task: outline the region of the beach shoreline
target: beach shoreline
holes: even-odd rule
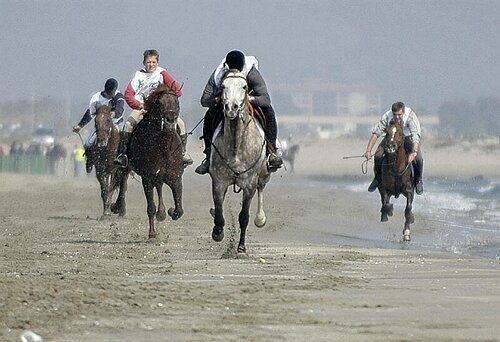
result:
[[[93,178],[48,177],[2,174],[0,181],[0,244],[2,248],[0,267],[0,340],[18,341],[20,332],[28,328],[50,341],[135,341],[170,340],[212,341],[241,339],[254,341],[314,339],[319,341],[336,340],[497,340],[500,332],[497,322],[500,312],[500,265],[498,260],[415,247],[421,234],[442,229],[439,223],[417,213],[413,244],[399,244],[402,216],[399,212],[385,224],[379,223],[379,202],[373,194],[361,194],[343,189],[294,185],[294,178],[324,175],[360,177],[360,183],[369,183],[371,174],[359,176],[359,163],[342,161],[342,155],[354,153],[361,141],[344,146],[336,141],[304,144],[297,160],[295,177],[283,171],[274,174],[265,192],[265,207],[269,222],[262,230],[250,225],[247,234],[248,257],[237,257],[236,248],[239,232],[237,221],[240,196],[229,191],[225,205],[226,237],[220,244],[211,240],[212,220],[208,211],[211,206],[210,177],[196,175],[188,168],[184,177],[184,216],[178,221],[166,221],[158,224],[159,238],[147,243],[147,221],[144,195],[138,178],[129,180],[127,217],[98,220],[101,210],[97,181]],[[448,164],[430,164],[437,154],[427,148],[428,176],[438,176],[448,170]],[[201,160],[201,151],[193,143],[189,150],[196,160]],[[452,173],[449,177],[474,177],[474,169],[466,173]],[[165,188],[165,200],[170,203],[170,192]],[[356,245],[362,238],[368,246]],[[256,212],[253,202],[251,216]],[[492,162],[484,160],[482,166]]]

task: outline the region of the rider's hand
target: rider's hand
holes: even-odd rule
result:
[[[408,157],[408,163],[414,162],[413,161],[416,157],[417,156],[417,152],[413,152],[409,154]]]
[[[76,126],[73,126],[73,132],[75,133],[79,133],[79,132],[81,129],[82,128],[78,125],[74,125]]]
[[[370,160],[372,157],[372,155],[370,151],[366,151],[363,155],[366,159],[366,160]]]

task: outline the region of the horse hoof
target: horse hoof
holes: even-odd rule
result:
[[[156,219],[160,222],[165,220],[166,219],[166,215],[165,211],[158,211],[156,214]]]
[[[212,237],[214,241],[218,242],[222,241],[224,237],[224,233],[223,228],[220,228],[214,227],[212,234]]]
[[[150,233],[148,237],[148,242],[155,242],[155,241],[157,237],[157,233],[153,233],[153,234]]]
[[[176,210],[173,208],[169,208],[168,211],[168,215],[174,220],[176,220],[183,216],[183,211],[177,210]]]
[[[254,221],[255,226],[259,228],[261,228],[265,226],[266,222],[266,217],[264,216],[265,217],[261,218],[256,217]]]
[[[246,255],[246,247],[244,246],[239,245],[237,249],[237,251],[240,255],[240,253],[245,253]]]
[[[106,220],[110,219],[111,215],[111,213],[107,212],[106,213],[102,213],[104,214],[100,217],[100,220]]]
[[[124,209],[120,211],[119,210],[118,215],[120,217],[124,217],[126,214],[126,210]]]
[[[403,233],[403,241],[411,241],[410,232],[410,230],[409,229],[405,229]]]
[[[213,217],[211,218],[215,218],[215,210],[216,209],[212,208],[209,210],[211,216]]]
[[[386,215],[382,215],[381,218],[381,222],[387,222],[388,220],[388,216]]]

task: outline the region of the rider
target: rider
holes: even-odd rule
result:
[[[119,130],[121,130],[123,126],[124,99],[122,94],[117,90],[118,86],[118,82],[114,78],[110,78],[105,83],[103,92],[102,90],[94,94],[91,98],[89,106],[78,124],[73,127],[73,132],[77,133],[95,117],[97,108],[103,105],[110,106],[114,124],[117,125]],[[84,144],[86,160],[86,170],[89,174],[92,170],[93,162],[89,150],[94,144],[96,136],[95,126]]]
[[[126,154],[128,142],[131,134],[136,125],[142,120],[145,113],[144,104],[145,99],[161,84],[166,84],[178,97],[182,95],[181,85],[163,68],[158,66],[159,58],[159,54],[157,50],[152,49],[144,51],[143,56],[143,68],[136,72],[133,78],[127,86],[125,92],[125,100],[132,109],[131,113],[124,125],[120,142],[119,150],[119,154],[115,160],[115,163],[124,168],[128,163]],[[187,136],[183,120],[179,117],[177,120],[178,131],[182,140],[183,152],[183,162],[185,166],[193,164],[192,159],[186,156],[186,152]]]
[[[204,116],[203,131],[203,137],[205,146],[204,153],[206,157],[200,165],[196,168],[195,172],[202,175],[208,173],[210,164],[211,145],[214,132],[216,127],[214,127],[216,118],[222,111],[221,98],[221,86],[223,78],[226,72],[231,69],[237,69],[245,75],[248,83],[249,99],[252,105],[256,107],[260,107],[264,113],[267,126],[265,134],[268,145],[268,163],[270,171],[275,171],[282,166],[283,162],[276,152],[277,126],[275,114],[267,88],[266,84],[258,69],[258,62],[254,56],[246,56],[240,51],[234,50],[229,52],[219,65],[211,75],[206,85],[201,98],[201,106],[209,108]]]
[[[404,102],[397,102],[392,105],[392,109],[383,114],[380,120],[374,127],[365,152],[364,157],[368,160],[372,158],[371,150],[379,136],[383,134],[385,129],[389,126],[390,121],[393,120],[402,124],[405,137],[405,149],[408,154],[408,163],[413,163],[415,190],[418,195],[423,194],[423,183],[422,179],[423,169],[423,159],[420,145],[421,131],[420,124],[416,114],[410,107],[405,107]],[[374,172],[375,176],[368,188],[369,193],[375,191],[381,181],[381,167],[384,156],[383,140],[377,148],[375,153]]]

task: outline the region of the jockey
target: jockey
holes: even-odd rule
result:
[[[142,120],[145,113],[144,104],[146,98],[161,84],[165,84],[180,97],[182,93],[181,87],[175,79],[163,68],[158,66],[159,58],[159,53],[155,50],[146,50],[143,54],[143,68],[136,72],[133,78],[127,86],[125,92],[125,100],[132,109],[131,113],[124,125],[120,142],[119,150],[119,154],[114,162],[119,166],[126,167],[128,162],[126,154],[128,142],[131,134],[136,125]],[[183,161],[185,166],[193,164],[193,160],[185,155],[186,151],[187,137],[184,121],[179,117],[177,120],[178,131],[182,140],[183,152]]]
[[[201,98],[201,106],[209,108],[204,116],[203,133],[203,137],[205,145],[204,153],[206,157],[200,165],[196,168],[195,172],[202,175],[208,173],[210,164],[211,145],[214,132],[216,128],[215,123],[216,118],[222,111],[222,106],[220,97],[222,80],[226,72],[231,69],[237,69],[245,75],[247,80],[250,101],[253,106],[261,108],[264,113],[267,126],[265,133],[268,147],[268,166],[270,171],[275,171],[282,166],[283,163],[280,157],[276,154],[277,126],[275,114],[267,88],[266,84],[258,69],[258,62],[254,56],[246,56],[240,51],[234,50],[229,52],[209,78]]]
[[[104,90],[96,93],[91,97],[90,103],[88,108],[78,124],[73,127],[73,132],[77,133],[95,117],[97,108],[103,105],[107,105],[111,108],[111,112],[114,124],[121,130],[123,126],[124,99],[122,94],[117,90],[118,86],[118,82],[115,79],[111,78],[105,81]],[[86,152],[94,145],[96,136],[95,126],[84,144],[86,159],[86,169],[87,173],[91,172],[93,164],[91,157],[91,153]]]
[[[397,102],[392,105],[392,108],[383,115],[380,120],[374,127],[365,152],[363,156],[369,161],[372,157],[371,151],[379,136],[383,134],[385,129],[389,126],[390,121],[393,120],[402,124],[405,137],[405,149],[408,154],[408,163],[413,163],[415,190],[418,195],[423,194],[423,183],[422,179],[423,169],[423,159],[420,145],[421,129],[417,116],[410,107],[405,107],[404,103]],[[372,192],[376,190],[381,181],[381,166],[383,162],[384,154],[384,148],[382,141],[375,152],[374,171],[375,176],[367,191]]]

